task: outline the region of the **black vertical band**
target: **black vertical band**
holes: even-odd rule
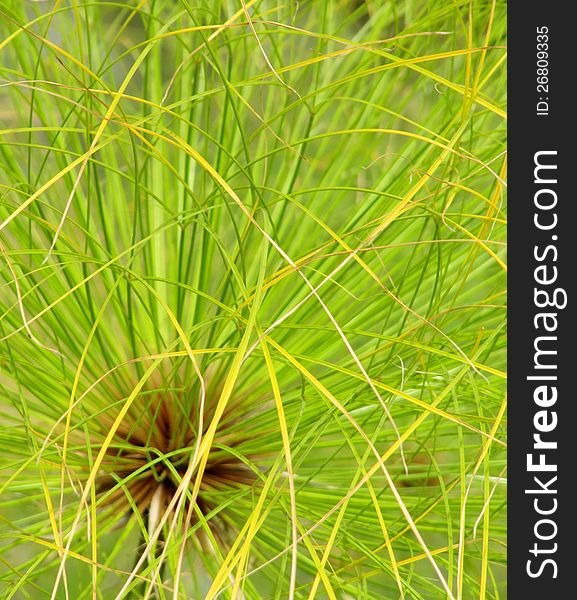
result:
[[[508,77],[509,227],[509,310],[508,317],[509,425],[508,514],[509,534],[508,577],[510,598],[565,598],[577,569],[575,562],[577,455],[576,389],[577,367],[574,282],[577,275],[577,240],[575,208],[577,204],[577,171],[575,141],[575,66],[570,64],[575,56],[577,34],[570,10],[572,3],[510,1],[508,7],[509,73]]]

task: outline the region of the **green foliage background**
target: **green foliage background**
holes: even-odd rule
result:
[[[0,7],[0,584],[5,598],[412,598],[503,598],[505,593],[505,324],[506,34],[505,1],[382,1],[154,0],[6,2]],[[164,446],[156,412],[161,404],[169,414],[171,443]],[[160,471],[172,487],[159,478],[140,503],[133,490]],[[222,461],[246,477],[244,484],[225,480]],[[128,432],[147,431],[138,442]]]

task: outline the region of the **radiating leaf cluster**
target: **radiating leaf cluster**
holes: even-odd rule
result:
[[[6,1],[0,8],[0,583],[5,598],[167,598],[494,599],[504,597],[506,457],[505,435],[506,165],[505,3],[480,0],[430,1],[108,0]]]

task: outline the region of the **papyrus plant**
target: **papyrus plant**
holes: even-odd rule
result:
[[[0,6],[0,584],[5,598],[122,598],[379,599],[502,598],[504,593],[505,445],[504,341],[505,329],[505,3],[469,1],[72,0],[6,1]]]

